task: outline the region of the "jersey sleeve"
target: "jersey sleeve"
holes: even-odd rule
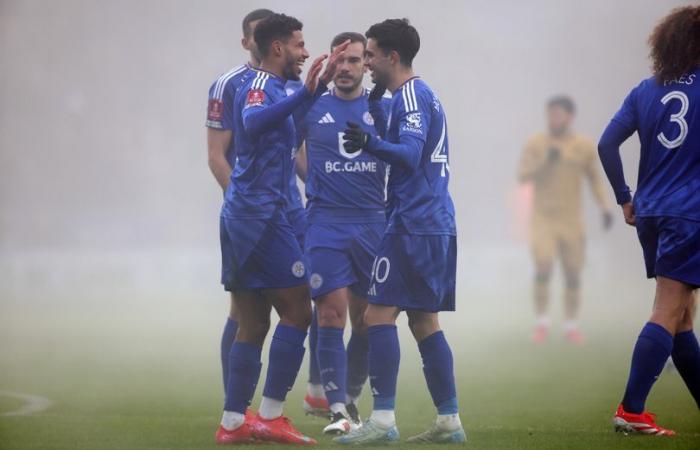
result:
[[[630,134],[636,131],[638,125],[637,116],[637,107],[636,107],[638,92],[641,86],[638,86],[632,90],[625,99],[621,107],[611,120],[614,121]]]
[[[222,99],[216,95],[218,82],[214,82],[211,86],[209,90],[207,108],[207,116],[205,125],[210,128],[223,129],[222,118],[223,120],[223,111],[224,105]]]
[[[417,139],[425,143],[430,125],[431,113],[431,106],[427,100],[424,92],[420,92],[416,93],[413,87],[414,83],[410,82],[401,89],[402,99],[399,103],[398,110],[398,122],[399,138],[407,136]]]

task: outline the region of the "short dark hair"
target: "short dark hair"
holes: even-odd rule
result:
[[[700,6],[688,6],[675,9],[656,26],[649,38],[650,52],[654,74],[658,80],[662,82],[674,80],[693,71],[700,65]]]
[[[560,107],[566,111],[571,114],[575,114],[576,110],[576,105],[572,98],[566,95],[558,95],[549,99],[547,103],[548,108],[556,107]]]
[[[335,47],[339,45],[348,40],[352,43],[358,42],[362,43],[363,47],[366,47],[367,39],[362,34],[355,32],[342,32],[334,37],[332,41],[330,46],[331,50]]]
[[[242,22],[242,30],[244,38],[250,38],[252,34],[251,23],[260,20],[264,19],[275,13],[268,9],[256,9],[245,16]]]
[[[275,13],[260,21],[256,27],[254,33],[254,38],[260,53],[263,57],[269,55],[271,44],[276,40],[287,41],[292,35],[294,31],[302,31],[303,25],[300,21],[293,17],[282,14]]]
[[[399,54],[401,62],[406,66],[410,67],[420,47],[420,38],[416,29],[410,24],[408,19],[388,19],[380,23],[372,25],[364,35],[369,39],[371,38],[376,40],[379,47],[386,53],[391,51],[395,51]]]

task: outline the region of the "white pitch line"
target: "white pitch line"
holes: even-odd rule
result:
[[[1,414],[4,416],[24,416],[34,414],[48,409],[53,403],[52,401],[47,398],[39,396],[20,393],[7,391],[0,391],[0,396],[4,396],[19,399],[25,402],[22,406],[14,410]]]

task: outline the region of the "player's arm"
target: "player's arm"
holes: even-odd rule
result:
[[[614,191],[617,204],[622,206],[626,222],[631,225],[635,224],[633,207],[631,201],[632,199],[629,186],[626,184],[620,152],[620,146],[637,130],[634,96],[634,89],[625,100],[622,107],[607,126],[600,139],[598,146],[598,153],[606,175]]]
[[[296,155],[295,162],[295,167],[297,176],[306,184],[306,180],[308,171],[308,163],[306,147],[305,142],[302,142]]]
[[[430,125],[432,105],[427,103],[423,95],[416,96],[416,108],[409,110],[404,106],[398,110],[399,143],[391,143],[363,131],[359,125],[349,122],[344,137],[344,148],[349,152],[355,152],[362,148],[391,165],[401,166],[409,170],[414,170],[419,167],[426,138]]]
[[[604,184],[599,170],[597,158],[595,158],[595,149],[591,142],[590,146],[587,146],[590,156],[585,167],[585,175],[588,180],[595,199],[602,212],[602,218],[603,228],[607,230],[612,226],[612,215],[610,211],[610,207],[606,196]]]
[[[225,85],[221,98],[213,98],[214,85],[210,90],[206,124],[207,128],[208,165],[216,180],[223,190],[226,190],[229,183],[232,169],[226,157],[232,139],[233,119],[233,96],[230,87]]]
[[[531,182],[546,172],[547,168],[558,160],[558,153],[553,149],[547,152],[537,145],[537,142],[533,139],[526,144],[521,157],[518,168],[518,180],[522,183]]]
[[[374,127],[376,132],[379,137],[384,138],[387,127],[387,119],[384,104],[382,100],[385,92],[386,92],[386,87],[380,83],[376,83],[368,97],[368,101],[369,105],[368,110],[374,121]]]
[[[232,169],[226,157],[226,153],[232,138],[232,132],[229,130],[224,130],[208,127],[207,132],[208,162],[209,168],[222,189],[225,191],[229,183]]]

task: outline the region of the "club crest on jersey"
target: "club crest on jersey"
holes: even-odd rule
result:
[[[373,116],[368,112],[370,111],[366,111],[363,115],[363,122],[369,126],[373,126],[374,125],[374,121]]]
[[[309,282],[312,289],[319,289],[323,284],[323,279],[321,275],[317,273],[313,273],[310,278]]]
[[[293,275],[298,278],[302,278],[305,274],[305,266],[303,262],[301,261],[296,261],[293,265],[291,270],[292,270]]]
[[[421,130],[422,122],[421,112],[415,112],[409,113],[406,117],[406,123],[404,127],[404,131],[410,131],[415,133],[422,134],[422,128]]]
[[[265,95],[264,91],[260,89],[249,90],[247,97],[247,103],[246,101],[247,106],[259,106],[264,103]]]

